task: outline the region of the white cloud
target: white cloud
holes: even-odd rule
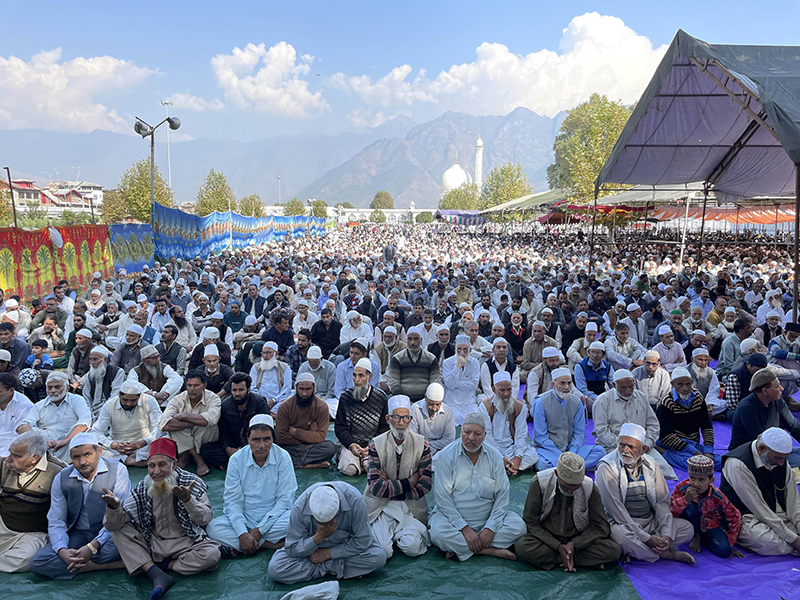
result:
[[[350,124],[359,128],[374,128],[379,126],[385,122],[397,116],[398,115],[387,115],[380,111],[374,114],[369,109],[359,108],[347,115],[347,119]]]
[[[174,93],[166,99],[172,102],[174,108],[177,109],[201,112],[206,111],[217,111],[224,109],[224,104],[217,98],[209,101],[199,97],[186,93]]]
[[[231,54],[219,54],[211,60],[212,69],[220,87],[224,92],[226,100],[239,109],[252,108],[261,112],[289,118],[306,118],[330,110],[330,105],[323,99],[320,91],[312,93],[308,88],[308,82],[301,78],[308,74],[314,58],[306,53],[298,57],[294,47],[284,41],[267,49],[263,42],[257,46],[251,43],[243,49],[234,48]],[[259,64],[263,65],[253,74]]]
[[[114,110],[93,101],[98,93],[124,90],[133,87],[153,74],[152,70],[137,66],[133,63],[108,56],[86,58],[80,57],[60,63],[62,52],[60,48],[34,55],[29,62],[14,56],[0,58],[0,88],[2,95],[0,106],[0,129],[15,129],[32,128],[81,132],[88,132],[98,129],[127,133],[131,131],[131,123],[122,117]]]
[[[338,73],[330,77],[329,84],[354,95],[366,103],[382,107],[411,106],[417,102],[437,105],[442,110],[453,110],[476,114],[505,114],[519,106],[524,106],[540,114],[552,116],[587,99],[594,91],[628,103],[638,99],[666,50],[666,45],[654,49],[648,38],[637,34],[618,18],[594,12],[575,17],[563,31],[559,53],[543,49],[524,56],[512,53],[504,44],[484,42],[476,49],[476,61],[453,66],[430,80],[422,68],[413,79],[409,79],[413,69],[408,65],[397,67],[384,77],[374,82],[368,76],[348,76]]]

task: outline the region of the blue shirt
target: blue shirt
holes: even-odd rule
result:
[[[547,421],[541,395],[534,399],[532,406],[534,433],[534,441],[536,446],[545,449],[549,450],[557,454],[561,454],[561,452],[550,438],[547,429]],[[581,407],[574,416],[572,425],[573,427],[570,443],[565,451],[577,453],[580,448],[584,446],[585,440],[585,412],[581,404]],[[553,391],[553,395],[558,401],[562,408],[566,409],[566,400],[559,398],[557,394]]]
[[[256,526],[262,535],[266,535],[278,519],[287,511],[291,510],[294,501],[297,484],[292,461],[289,453],[273,443],[265,464],[259,467],[255,461],[249,446],[244,447],[230,457],[226,475],[224,493],[224,513],[229,519],[234,531],[238,537]]]

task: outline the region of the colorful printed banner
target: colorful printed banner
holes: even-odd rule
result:
[[[153,262],[153,255],[154,247],[152,226],[143,224],[119,224],[108,226],[109,232],[109,238],[113,254],[115,271],[124,268],[129,275],[141,273],[145,264],[151,266]]]
[[[88,226],[56,227],[63,241],[62,247],[58,248],[52,243],[48,229],[29,231],[14,228],[0,229],[0,284],[6,295],[19,294],[25,302],[49,294],[59,279],[68,279],[71,286],[87,286],[94,271],[99,271],[105,279],[113,273],[113,261],[108,240],[108,230],[106,226]]]
[[[453,224],[465,226],[474,225],[480,225],[485,223],[486,219],[478,214],[478,210],[466,210],[462,211],[454,210],[438,210],[435,215],[435,218],[443,220]]]
[[[302,216],[294,217],[271,216],[264,218],[253,218],[230,212],[215,212],[202,218],[156,204],[154,212],[154,255],[160,257],[175,257],[189,259],[199,256],[204,258],[211,254],[218,253],[230,247],[239,248],[266,243],[289,234],[294,238],[305,234],[321,235],[326,232],[326,219]]]

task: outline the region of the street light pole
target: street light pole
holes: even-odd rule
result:
[[[281,176],[277,176],[278,181],[279,185],[279,204],[280,204],[282,200],[281,197]]]
[[[18,227],[17,220],[17,215],[16,206],[14,198],[12,179],[11,180],[10,170],[8,166],[5,167],[7,173],[9,192],[11,200],[14,220],[14,227],[16,228]]]
[[[168,184],[171,190],[172,189],[171,174],[170,144],[169,133],[170,129],[168,128],[166,131],[167,148],[168,168]],[[165,113],[166,118],[169,118],[169,106],[173,105],[172,101],[166,100],[162,100],[161,103],[165,108]]]
[[[154,206],[155,202],[154,185],[154,181],[155,165],[154,161],[155,147],[155,132],[163,123],[168,123],[169,129],[176,130],[180,128],[181,124],[180,119],[173,117],[167,117],[155,126],[151,126],[137,116],[133,130],[143,138],[150,137],[151,147],[150,165],[151,183],[151,201],[150,205],[151,211],[151,225],[154,220]]]

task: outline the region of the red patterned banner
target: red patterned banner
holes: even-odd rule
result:
[[[93,226],[74,226],[57,228],[63,239],[63,246],[57,250],[58,261],[56,270],[59,280],[64,279],[69,281],[71,287],[88,287],[94,272],[99,271],[103,279],[107,280],[114,273],[113,260],[108,237],[108,230],[106,226],[99,225]]]

